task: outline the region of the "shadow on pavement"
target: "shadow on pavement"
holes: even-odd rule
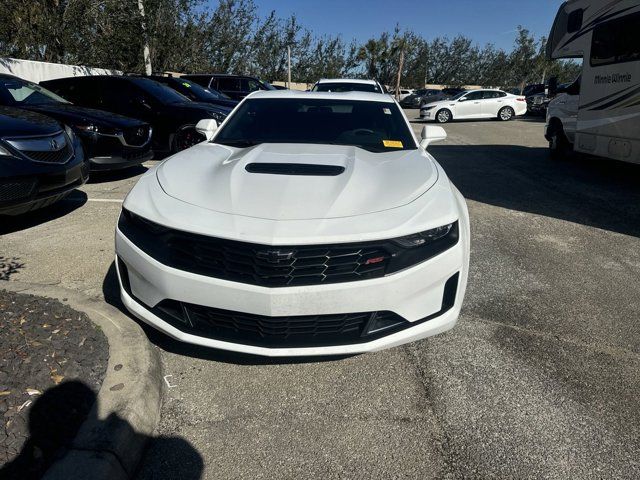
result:
[[[11,276],[19,271],[19,270],[24,268],[25,264],[21,262],[19,257],[6,257],[0,256],[0,280],[9,280]]]
[[[148,169],[148,167],[141,165],[136,165],[131,167],[117,170],[96,171],[92,171],[88,183],[92,184],[122,180],[141,175],[145,173]]]
[[[554,161],[549,158],[546,148],[511,145],[434,145],[429,147],[429,151],[443,167],[449,177],[466,198],[472,200],[513,210],[542,215],[624,234],[640,236],[640,166],[604,159],[574,155],[564,161]]]
[[[82,206],[87,202],[87,196],[85,192],[78,190],[73,190],[69,196],[47,207],[20,215],[14,216],[0,216],[0,235],[12,233],[24,230],[56,219],[64,216],[76,210]]]
[[[178,341],[151,327],[130,314],[120,299],[119,284],[115,264],[112,262],[103,281],[103,294],[106,302],[117,308],[135,321],[142,327],[150,342],[165,352],[207,360],[240,365],[296,364],[338,361],[355,356],[355,355],[301,357],[280,357],[274,358],[230,352],[207,347],[198,346]]]
[[[84,383],[77,381],[68,381],[49,389],[36,399],[29,411],[29,437],[18,456],[0,468],[0,478],[4,480],[33,480],[41,478],[42,474],[57,460],[63,457],[71,445],[85,419],[92,420],[97,409],[95,393]],[[177,478],[185,480],[200,479],[203,469],[203,461],[201,455],[185,440],[175,437],[159,437],[153,439],[156,449],[158,445],[165,451],[175,452],[173,456],[162,459],[164,466],[177,473]],[[103,422],[108,423],[126,422],[113,414]]]

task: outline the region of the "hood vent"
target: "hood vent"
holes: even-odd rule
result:
[[[337,176],[344,172],[345,168],[341,166],[310,164],[286,163],[250,163],[245,166],[246,172],[263,174],[286,175],[319,176]]]

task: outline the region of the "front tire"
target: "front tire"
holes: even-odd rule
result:
[[[510,121],[515,115],[515,114],[514,110],[510,107],[504,107],[499,110],[497,118],[502,121]]]
[[[549,151],[550,157],[554,160],[561,160],[567,158],[572,149],[572,145],[568,140],[562,126],[558,121],[551,124],[549,134]]]
[[[446,109],[441,109],[436,113],[435,118],[438,123],[448,123],[452,118],[452,114],[450,110]]]

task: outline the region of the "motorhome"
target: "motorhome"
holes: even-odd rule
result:
[[[550,33],[546,54],[549,59],[582,59],[582,74],[570,85],[558,88],[557,81],[551,80],[549,86],[550,94],[556,97],[549,103],[545,133],[553,157],[562,157],[570,150],[627,162],[640,163],[640,2],[636,0],[568,0],[560,6]]]

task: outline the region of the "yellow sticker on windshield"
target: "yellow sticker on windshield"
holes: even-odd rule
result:
[[[392,148],[403,148],[403,145],[401,141],[393,140],[383,140],[383,144],[385,147]]]

